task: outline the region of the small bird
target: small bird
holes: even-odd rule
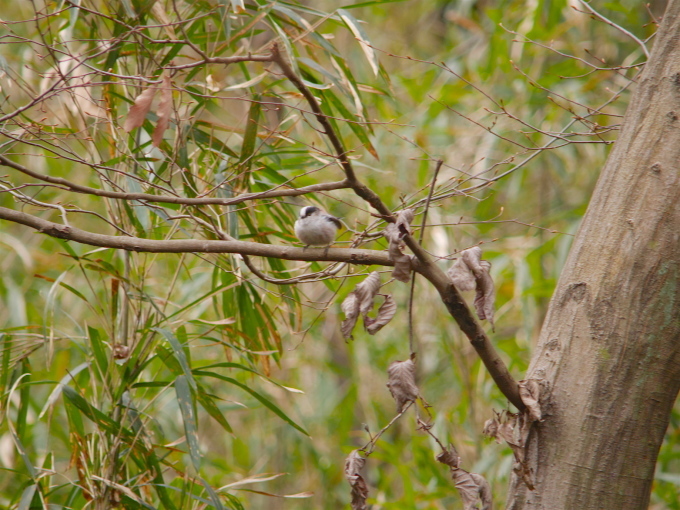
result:
[[[342,225],[341,221],[337,218],[328,214],[317,207],[313,206],[306,206],[301,209],[299,217],[294,226],[296,237],[307,246],[330,246],[336,238],[337,231]]]

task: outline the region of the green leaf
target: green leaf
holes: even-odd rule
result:
[[[251,161],[249,160],[255,151],[260,118],[261,107],[259,95],[254,95],[249,111],[240,157],[240,163],[244,165],[244,169],[250,168]]]
[[[188,382],[188,378],[184,375],[179,375],[175,381],[175,388],[178,402],[183,420],[186,438],[192,463],[197,472],[200,471],[201,457],[197,432],[197,424],[195,410],[192,396],[192,392]]]
[[[378,76],[379,72],[379,65],[377,57],[374,50],[370,45],[369,39],[357,19],[355,18],[348,12],[343,9],[338,9],[337,11],[341,18],[345,23],[346,25],[358,40],[365,55],[375,75]]]
[[[69,386],[64,386],[62,389],[64,396],[84,415],[104,431],[115,436],[120,436],[129,441],[135,438],[130,430],[113,420],[108,416],[85,400],[77,391]]]
[[[44,416],[47,411],[56,401],[60,396],[64,387],[79,373],[90,366],[90,362],[83,362],[64,376],[51,393],[38,416],[39,421]]]
[[[32,503],[37,490],[38,486],[37,484],[32,484],[25,488],[18,503],[17,510],[28,510],[32,507]]]
[[[211,417],[221,425],[223,429],[229,433],[233,433],[233,430],[224,416],[213,400],[213,397],[207,393],[201,385],[198,385],[197,398],[198,401]]]
[[[301,426],[296,423],[290,418],[278,407],[266,398],[246,385],[232,378],[211,372],[195,371],[196,376],[201,376],[214,377],[237,386],[249,393],[275,414],[305,435],[309,436],[309,433],[304,430]]]
[[[107,357],[105,349],[98,330],[88,325],[88,334],[94,358],[103,379],[106,376],[109,364],[109,358]]]
[[[153,330],[163,335],[171,346],[174,357],[178,362],[186,378],[188,383],[195,392],[196,389],[196,383],[192,374],[189,362],[182,346],[176,336],[171,332],[162,328],[150,328]]]

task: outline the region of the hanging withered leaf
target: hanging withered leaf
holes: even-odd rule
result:
[[[490,486],[484,477],[476,473],[470,473],[460,468],[456,469],[451,468],[451,471],[453,479],[463,501],[464,506],[464,510],[478,510],[477,502],[481,502],[482,506],[482,510],[492,510],[493,504]]]
[[[351,338],[351,334],[360,313],[365,315],[373,308],[373,300],[380,287],[380,278],[379,273],[374,271],[365,279],[359,284],[355,288],[342,302],[341,308],[344,313],[346,318],[342,321],[341,328],[342,335],[346,339]]]
[[[374,304],[374,300],[380,288],[380,277],[378,272],[372,272],[364,281],[357,285],[353,291],[342,301],[341,308],[344,313],[346,318],[342,321],[341,328],[342,335],[346,339],[350,338],[359,315],[363,317],[364,325],[368,333],[373,335],[389,322],[394,316],[396,312],[396,304],[390,295],[385,295],[385,300],[378,310],[378,314],[375,318],[369,317],[368,313],[372,311]]]
[[[457,469],[460,464],[460,457],[455,447],[451,444],[449,444],[448,448],[440,453],[436,456],[436,460],[447,465],[453,469]]]
[[[534,421],[541,421],[542,415],[539,401],[540,395],[540,384],[535,379],[525,380],[519,381],[519,394],[522,401],[527,407],[527,411],[531,420]]]
[[[372,318],[368,316],[364,316],[364,325],[368,333],[372,335],[376,333],[392,319],[396,313],[397,307],[396,303],[391,295],[386,295],[384,301],[379,309],[376,317]]]
[[[500,424],[495,415],[494,418],[487,420],[484,425],[482,433],[484,435],[495,440],[499,445],[501,441],[499,437],[499,428]]]
[[[411,209],[405,209],[396,214],[396,222],[388,224],[383,233],[384,237],[389,241],[388,251],[390,258],[395,263],[392,276],[399,281],[406,282],[410,281],[410,275],[412,267],[413,256],[408,254],[403,253],[404,244],[402,239],[406,236],[411,234],[410,224],[414,217],[414,211]]]
[[[341,331],[343,338],[347,339],[351,338],[353,329],[359,314],[359,300],[354,290],[342,301],[341,308],[346,317],[341,324]]]
[[[352,510],[365,510],[367,507],[366,502],[368,495],[368,488],[364,479],[361,475],[361,471],[364,466],[366,459],[360,455],[359,450],[353,450],[345,460],[345,475],[351,487],[351,506]]]
[[[145,89],[141,94],[136,97],[133,105],[130,109],[124,124],[124,131],[129,132],[136,128],[141,127],[150,109],[158,87],[152,85]]]
[[[157,113],[158,120],[152,136],[152,141],[154,146],[159,147],[163,139],[163,134],[168,127],[170,122],[170,117],[172,109],[172,86],[170,76],[166,74],[164,76],[161,91],[161,98],[158,106]]]
[[[485,260],[481,260],[482,250],[478,246],[462,251],[460,258],[451,266],[447,272],[453,284],[461,291],[476,290],[476,296],[474,301],[474,305],[478,316],[481,320],[488,320],[494,330],[494,323],[493,318],[495,310],[495,288],[490,273],[491,263]]]
[[[494,418],[486,422],[483,433],[488,436],[495,438],[497,442],[505,441],[512,450],[515,460],[514,471],[524,482],[530,490],[534,490],[531,470],[526,458],[526,445],[533,420],[529,417],[529,411],[517,414],[506,411],[499,413],[494,412]]]
[[[414,360],[410,359],[405,361],[396,361],[391,363],[388,368],[388,381],[387,386],[392,396],[395,400],[397,404],[397,412],[401,412],[405,404],[409,402],[414,401],[419,397],[419,391],[415,381],[415,365]]]

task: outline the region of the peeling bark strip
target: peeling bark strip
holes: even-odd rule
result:
[[[680,110],[679,64],[680,60],[680,0],[670,0],[650,56],[622,123],[621,133],[605,165],[555,291],[526,379],[537,381],[549,392],[539,397],[542,422],[535,422],[529,438],[527,464],[532,471],[536,489],[530,492],[516,476],[509,490],[508,508],[512,510],[578,509],[583,510],[647,510],[657,457],[680,386],[680,184],[680,132],[674,120]]]

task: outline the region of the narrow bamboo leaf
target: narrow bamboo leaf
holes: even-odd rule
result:
[[[201,477],[200,479],[202,483],[209,495],[213,506],[219,510],[225,510],[221,502],[219,497],[212,486],[209,484]]]
[[[193,370],[205,370],[211,368],[235,368],[250,372],[263,378],[281,388],[294,393],[304,394],[304,391],[294,388],[283,385],[277,382],[263,374],[257,371],[242,364],[237,363],[233,362],[220,362],[214,364],[198,367]]]
[[[90,362],[84,362],[68,372],[61,380],[54,389],[48,398],[38,417],[39,421],[47,411],[56,401],[60,396],[64,387],[79,373],[86,368],[90,366]]]
[[[249,393],[275,414],[295,428],[304,434],[309,436],[309,433],[291,419],[285,413],[269,400],[250,388],[246,385],[232,378],[211,372],[195,371],[195,375],[202,376],[214,377],[237,386]]]
[[[92,479],[99,481],[110,487],[115,489],[125,498],[131,500],[127,502],[126,507],[132,503],[142,507],[147,508],[151,510],[155,510],[155,507],[145,502],[136,494],[129,488],[123,485],[111,481],[103,478],[96,475],[92,475]]]
[[[22,360],[22,374],[21,378],[26,377],[24,383],[19,387],[15,385],[12,390],[19,388],[20,401],[16,419],[16,433],[19,438],[24,438],[25,431],[30,400],[30,388],[31,372],[30,365],[27,359]]]
[[[192,396],[192,392],[188,382],[188,378],[184,375],[179,375],[175,381],[175,388],[178,401],[183,420],[186,438],[192,463],[197,472],[200,471],[201,457],[197,432],[197,425]]]
[[[69,423],[69,432],[75,435],[80,438],[84,438],[85,434],[85,431],[81,413],[78,410],[68,399],[64,399],[64,403],[68,421]]]
[[[171,346],[174,356],[179,363],[186,378],[188,383],[195,392],[196,389],[196,383],[193,377],[188,359],[181,344],[175,335],[171,332],[162,328],[150,328],[163,335]]]
[[[109,361],[102,341],[98,330],[88,325],[88,334],[93,355],[102,377],[106,376],[108,369]]]
[[[4,395],[9,379],[9,370],[12,346],[12,336],[4,333],[0,333],[0,350],[2,350],[2,358],[0,370],[0,395]],[[3,409],[4,404],[0,401],[0,410]]]
[[[37,480],[36,476],[37,474],[35,469],[26,451],[20,438],[20,436],[12,423],[12,420],[8,419],[6,421],[16,448],[19,453],[30,476],[33,480]],[[24,377],[29,377],[30,373],[24,373],[19,377],[17,378],[9,392],[7,400],[11,402],[14,393]],[[19,421],[19,415],[16,420]],[[16,414],[20,415],[20,412]]]
[[[249,159],[253,154],[255,150],[261,110],[260,97],[259,95],[254,95],[250,108],[243,142],[240,157],[240,163],[245,164],[247,169],[250,166]]]
[[[156,354],[159,358],[173,374],[175,376],[183,375],[183,371],[181,366],[173,354],[172,350],[167,348],[162,345],[157,345],[155,350]]]
[[[376,54],[371,46],[367,36],[363,30],[358,20],[351,15],[350,13],[343,9],[336,10],[346,25],[359,41],[362,49],[375,75],[378,76],[379,72],[379,65]]]
[[[349,122],[347,124],[355,135],[356,135],[369,152],[378,160],[380,160],[378,154],[362,125],[355,122]],[[341,117],[351,120],[357,118],[345,106],[340,99],[333,94],[331,90],[323,93],[323,97],[327,99],[339,113]]]
[[[144,432],[143,428],[143,424],[139,413],[132,400],[130,396],[129,391],[124,391],[121,398],[121,403],[126,409],[127,416],[135,433],[139,435],[139,434]]]
[[[189,134],[194,139],[196,143],[210,148],[220,153],[226,154],[233,157],[238,157],[238,155],[228,146],[219,139],[204,132],[194,127]]]
[[[16,510],[28,510],[33,507],[31,504],[33,500],[37,490],[38,486],[37,484],[32,484],[27,487],[23,491],[18,505]]]
[[[135,438],[131,431],[113,420],[101,411],[88,402],[74,389],[69,386],[64,386],[62,389],[64,396],[70,400],[73,405],[91,421],[107,432],[114,435],[119,435],[128,440]]]
[[[212,396],[207,393],[200,385],[198,385],[197,400],[213,419],[215,419],[228,433],[233,433],[233,430],[224,416],[213,400]]]

